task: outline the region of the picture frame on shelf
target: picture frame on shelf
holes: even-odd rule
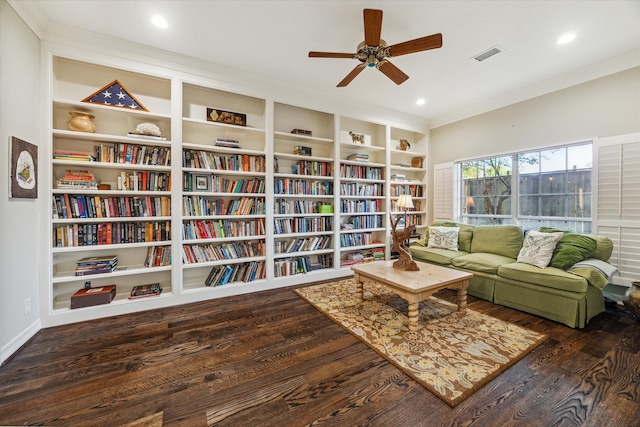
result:
[[[195,191],[200,191],[205,192],[210,191],[210,180],[208,175],[194,175],[194,187]]]
[[[207,108],[207,121],[229,124],[240,126],[246,126],[246,114],[227,111],[215,108]]]

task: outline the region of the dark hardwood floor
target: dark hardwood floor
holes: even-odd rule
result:
[[[597,316],[584,330],[575,330],[556,323],[470,297],[468,307],[549,335],[547,341],[454,409],[448,406],[297,296],[288,288],[44,329],[0,368],[0,425],[97,426],[121,426],[155,414],[163,419],[163,426],[294,426],[315,425],[362,426],[640,426],[640,322],[625,311],[614,309]],[[445,289],[437,295],[453,302],[456,293]]]

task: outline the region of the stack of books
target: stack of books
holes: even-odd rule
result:
[[[75,273],[76,276],[82,276],[112,272],[116,269],[118,261],[116,255],[107,255],[105,256],[101,256],[82,258],[76,262]]]
[[[367,153],[356,153],[348,156],[347,159],[350,160],[362,162],[368,162],[369,156]]]
[[[129,299],[135,299],[160,295],[163,289],[161,288],[159,283],[155,283],[151,284],[140,285],[134,286],[130,294]]]
[[[67,170],[64,176],[58,180],[58,189],[78,189],[97,190],[100,182],[90,170]]]
[[[166,137],[162,135],[154,135],[144,134],[136,132],[128,132],[127,136],[131,138],[149,139],[151,140],[166,141]]]
[[[96,158],[90,154],[71,151],[55,150],[53,154],[53,160],[61,160],[82,161],[96,161]]]
[[[239,140],[223,138],[216,138],[215,146],[229,148],[240,148]]]

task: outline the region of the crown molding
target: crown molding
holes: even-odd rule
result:
[[[514,104],[574,86],[636,67],[640,66],[640,48],[575,70],[523,88],[453,112],[434,118],[430,122],[430,129],[436,128]]]
[[[46,26],[48,21],[45,15],[41,11],[41,9],[37,6],[35,1],[31,0],[7,0],[7,2],[36,35],[38,38],[42,39],[43,30]]]

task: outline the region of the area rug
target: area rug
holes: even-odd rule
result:
[[[449,405],[454,407],[508,368],[545,340],[546,336],[469,309],[464,313],[457,312],[457,305],[432,296],[419,304],[419,330],[408,331],[407,302],[380,285],[364,285],[364,301],[358,301],[354,279],[346,279],[340,281],[327,283],[296,289],[295,292],[324,314],[337,323]]]

